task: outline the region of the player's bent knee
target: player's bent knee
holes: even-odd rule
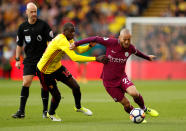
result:
[[[25,86],[29,87],[31,85],[32,81],[32,79],[23,79],[23,86]]]
[[[137,90],[133,90],[127,93],[129,94],[129,95],[133,97],[134,97],[134,98],[139,96],[139,94]]]
[[[73,89],[80,90],[80,86],[78,84],[73,87],[75,88]]]
[[[72,88],[73,92],[77,92],[75,93],[80,92],[80,87],[81,86],[77,85]]]
[[[138,98],[139,97],[139,93],[138,92],[134,92],[134,94],[133,92],[131,96],[134,98]]]
[[[54,98],[56,102],[60,102],[61,99],[61,95],[58,95],[54,97]]]
[[[32,81],[31,79],[31,81],[27,80],[26,80],[24,81],[23,82],[23,86],[29,87],[31,85]]]

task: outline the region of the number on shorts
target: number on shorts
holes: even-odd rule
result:
[[[70,74],[71,73],[67,70],[65,70],[64,72],[63,70],[63,73],[67,78]]]
[[[124,84],[130,83],[129,82],[127,78],[123,78],[123,80]]]

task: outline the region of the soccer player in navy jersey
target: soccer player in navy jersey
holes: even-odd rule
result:
[[[125,110],[128,114],[134,108],[130,103],[125,94],[126,93],[133,97],[134,100],[139,106],[142,109],[147,113],[145,114],[149,114],[152,116],[158,116],[159,114],[156,110],[149,108],[145,106],[143,98],[139,92],[137,90],[134,84],[129,80],[125,71],[126,62],[130,55],[134,54],[139,57],[143,58],[147,60],[151,61],[156,57],[153,55],[146,55],[141,52],[137,49],[136,49],[134,45],[131,44],[131,35],[129,31],[130,30],[123,28],[120,32],[119,38],[112,38],[100,37],[96,36],[87,38],[79,41],[74,42],[76,43],[71,44],[70,49],[74,49],[78,46],[86,43],[95,42],[104,45],[106,48],[106,55],[109,59],[108,63],[104,65],[101,77],[103,81],[104,86],[106,90],[113,99],[117,102],[121,103],[124,107]],[[146,121],[145,119],[144,124]]]

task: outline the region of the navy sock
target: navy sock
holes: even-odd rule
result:
[[[124,107],[125,111],[128,113],[130,113],[132,109],[133,111],[134,107],[131,105],[128,107]]]
[[[139,94],[139,97],[135,98],[134,99],[135,102],[139,105],[141,109],[145,109],[144,101],[142,96]]]
[[[48,110],[48,103],[49,95],[49,91],[47,90],[43,90],[45,89],[41,88],[41,94],[43,105],[43,112]]]
[[[73,89],[73,94],[75,101],[76,108],[79,109],[81,108],[81,94],[80,90],[76,90],[78,89],[74,90]]]

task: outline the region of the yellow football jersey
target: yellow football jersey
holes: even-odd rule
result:
[[[83,56],[76,54],[74,50],[70,50],[69,48],[70,44],[71,43],[75,42],[72,40],[68,41],[66,37],[62,34],[59,34],[50,42],[47,48],[42,57],[38,63],[37,66],[40,71],[45,74],[50,74],[54,72],[62,66],[61,61],[62,57],[66,54],[74,61],[84,62],[95,61],[96,59],[96,57],[89,57]],[[89,45],[85,45],[87,46],[80,46],[76,48],[76,51],[79,53],[83,53],[90,49]]]

